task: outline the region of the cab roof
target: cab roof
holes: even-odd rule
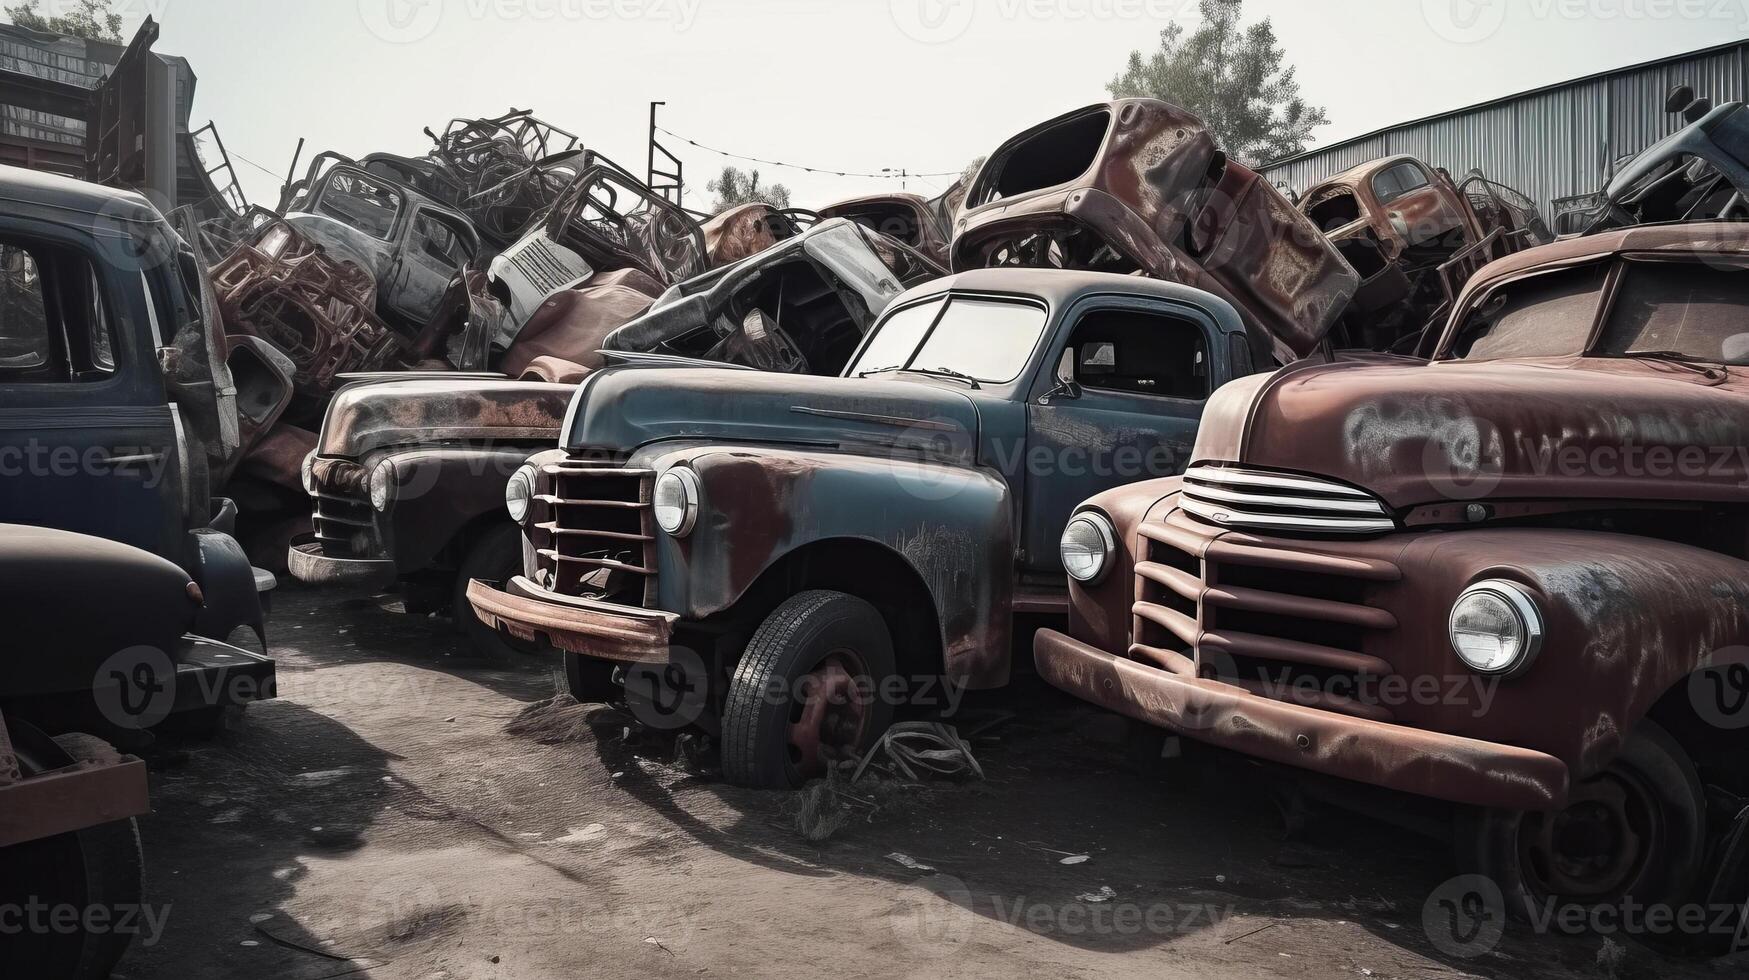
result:
[[[1181,284],[1141,276],[1074,270],[1023,268],[995,268],[971,270],[936,279],[913,288],[893,302],[894,306],[948,291],[1016,294],[1042,299],[1055,311],[1088,296],[1121,294],[1140,295],[1192,304],[1211,311],[1222,333],[1242,333],[1244,328],[1238,314],[1229,303],[1205,291]]]
[[[10,166],[0,165],[0,201],[55,209],[85,215],[104,215],[120,220],[157,221],[162,216],[145,197],[133,191],[113,188],[55,174]]]

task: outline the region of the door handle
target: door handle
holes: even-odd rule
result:
[[[128,468],[155,464],[161,462],[164,458],[164,452],[150,453],[106,456],[104,462],[111,466],[121,468]]]

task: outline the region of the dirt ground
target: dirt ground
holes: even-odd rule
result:
[[[1664,961],[1624,938],[1536,935],[1514,927],[1493,950],[1471,958],[1441,952],[1423,918],[1452,871],[1443,845],[1394,826],[1291,802],[1275,775],[1231,758],[1200,766],[1153,762],[1124,745],[1121,724],[1028,678],[971,706],[966,729],[1004,717],[974,742],[986,781],[847,790],[851,820],[822,843],[797,830],[798,795],[739,791],[672,763],[670,742],[643,739],[608,721],[558,745],[503,731],[520,710],[555,693],[552,664],[532,657],[502,665],[473,660],[441,621],[393,614],[384,603],[287,589],[278,596],[270,627],[281,697],[252,707],[239,728],[208,742],[160,743],[149,751],[155,812],[143,822],[149,900],[165,918],[157,943],[136,942],[117,975],[133,979],[181,978],[908,977],[1727,977],[1749,973],[1749,963]]]

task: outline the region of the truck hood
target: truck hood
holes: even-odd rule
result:
[[[695,440],[858,448],[864,451],[968,465],[976,460],[978,408],[967,395],[923,382],[805,376],[702,367],[662,367],[628,364],[597,371],[583,380],[562,443],[568,450],[627,453],[657,440]]]
[[[574,386],[540,382],[470,378],[443,379],[424,377],[412,380],[358,383],[345,387],[334,396],[325,418],[318,450],[320,456],[359,459],[378,448],[481,440],[556,441]]]
[[[1198,462],[1230,462],[1328,477],[1369,489],[1394,508],[1463,501],[1522,499],[1749,500],[1749,376],[1710,377],[1681,366],[1640,360],[1561,357],[1516,360],[1428,362],[1379,358],[1367,363],[1305,364],[1226,385],[1209,402],[1194,455]]]

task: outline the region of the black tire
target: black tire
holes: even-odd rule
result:
[[[865,691],[876,696],[859,698],[861,705],[841,705],[840,720],[859,714],[856,736],[830,745],[839,755],[864,752],[889,726],[894,707],[878,694],[882,680],[897,672],[889,630],[881,614],[867,602],[844,593],[819,590],[800,593],[781,604],[757,629],[736,666],[726,699],[722,729],[722,769],[726,780],[754,788],[793,789],[821,773],[817,761],[798,760],[789,739],[794,713],[808,708],[794,697],[803,679],[828,662],[859,663]]]
[[[474,579],[497,583],[505,582],[522,571],[522,535],[520,526],[507,521],[492,526],[475,538],[460,565],[451,598],[451,615],[458,631],[465,637],[474,653],[482,658],[498,660],[508,659],[520,652],[497,631],[478,619],[466,595],[469,582]]]
[[[1550,912],[1606,906],[1622,907],[1630,900],[1641,908],[1661,905],[1676,910],[1692,899],[1704,866],[1706,849],[1706,799],[1698,775],[1683,748],[1655,722],[1642,720],[1607,770],[1571,788],[1568,807],[1556,814],[1472,809],[1457,816],[1455,841],[1461,869],[1490,877],[1499,886],[1509,914],[1523,922],[1543,921]],[[1632,843],[1614,850],[1614,858],[1568,852],[1553,860],[1541,843],[1545,826],[1562,840],[1630,839]],[[1620,866],[1585,875],[1586,866],[1609,860]],[[1617,824],[1634,829],[1631,839],[1608,831]],[[1620,807],[1601,801],[1619,797]]]
[[[49,907],[64,906],[85,910],[106,909],[104,922],[139,925],[143,885],[143,860],[137,823],[131,818],[0,849],[0,903],[19,904],[33,900]],[[29,930],[7,938],[9,965],[19,970],[18,976],[70,977],[76,980],[102,980],[109,977],[133,938],[133,932],[112,928],[99,932],[60,933]],[[61,751],[76,761],[108,761],[118,753],[101,739],[73,733],[54,739]],[[60,766],[63,760],[30,757],[18,746],[26,776]]]

